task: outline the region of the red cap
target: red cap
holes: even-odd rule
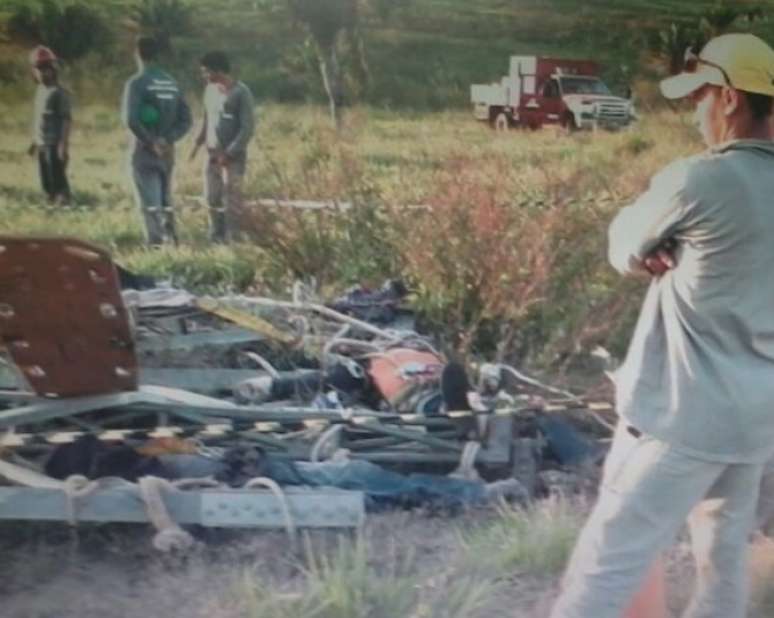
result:
[[[39,67],[45,64],[51,64],[57,62],[57,57],[51,49],[40,44],[31,51],[29,59],[30,63],[33,67]]]

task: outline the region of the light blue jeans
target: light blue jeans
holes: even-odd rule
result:
[[[148,244],[154,246],[167,242],[174,242],[176,238],[173,204],[171,192],[174,163],[172,158],[165,160],[145,151],[139,147],[132,156],[131,167],[131,173],[136,201],[143,216]]]
[[[672,446],[648,436],[634,437],[621,422],[616,432],[611,450],[606,461],[600,496],[579,538],[564,578],[562,592],[551,613],[551,618],[620,618],[657,555],[672,543],[687,517],[697,569],[696,585],[693,598],[684,616],[688,618],[745,618],[747,602],[747,559],[748,537],[754,525],[757,499],[763,464],[729,464],[706,461],[689,456]]]

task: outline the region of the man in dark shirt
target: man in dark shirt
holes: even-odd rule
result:
[[[213,242],[226,243],[235,233],[234,218],[242,207],[242,185],[245,172],[247,147],[254,132],[254,104],[252,95],[247,85],[231,77],[229,60],[223,52],[214,51],[206,54],[200,60],[202,75],[207,84],[204,96],[204,118],[192,157],[202,145],[207,145],[208,157],[205,172],[205,191],[211,219],[210,237]]]
[[[28,151],[31,156],[37,155],[41,184],[50,204],[68,205],[70,201],[70,189],[66,173],[69,156],[69,138],[71,126],[71,107],[70,94],[59,84],[56,57],[50,49],[39,45],[33,51],[30,57],[34,77],[38,84],[35,95],[32,136],[32,141]]]
[[[149,37],[139,37],[136,46],[136,57],[139,71],[126,83],[122,107],[122,118],[132,137],[131,158],[131,173],[137,202],[143,214],[148,242],[151,246],[158,246],[165,242],[176,242],[173,206],[171,196],[171,184],[174,165],[174,143],[181,139],[190,129],[192,122],[190,110],[176,82],[171,76],[156,65],[158,46],[155,40]]]

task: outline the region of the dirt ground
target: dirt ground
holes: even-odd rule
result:
[[[185,558],[161,555],[150,546],[151,530],[144,526],[82,526],[76,536],[65,525],[4,523],[0,527],[0,614],[5,618],[156,618],[184,616],[188,618],[221,618],[254,617],[243,601],[240,580],[247,571],[254,577],[290,582],[302,576],[301,560],[289,550],[287,538],[283,532],[203,531],[201,548]],[[472,513],[453,518],[401,512],[369,516],[364,532],[368,543],[369,559],[389,563],[404,553],[410,553],[416,572],[428,574],[441,571],[460,545],[459,530],[493,514]],[[506,583],[483,615],[534,617],[533,609],[550,591],[554,583],[553,578],[525,577],[507,573],[503,575]],[[317,533],[310,536],[314,546],[335,545],[341,533]]]
[[[244,575],[291,583],[303,576],[302,560],[289,549],[286,536],[282,532],[200,531],[201,547],[185,558],[159,554],[150,545],[151,532],[148,527],[123,525],[82,526],[76,535],[66,525],[5,523],[0,526],[0,614],[5,618],[155,618],[184,616],[188,618],[258,618],[244,598]],[[412,553],[415,571],[428,574],[443,568],[460,546],[460,530],[494,514],[490,513],[471,513],[452,518],[400,512],[370,516],[364,532],[368,543],[369,561],[389,562],[404,551]],[[500,587],[486,605],[487,609],[470,616],[507,616],[513,618],[539,618],[546,615],[556,588],[558,577],[503,573]],[[668,566],[669,606],[675,617],[687,602],[693,575],[688,543],[683,540],[669,553]],[[750,617],[771,618],[773,605],[762,588],[767,588],[774,573],[774,542],[760,539],[754,546],[753,561],[758,587]],[[313,533],[308,539],[317,547],[334,546],[344,533]]]

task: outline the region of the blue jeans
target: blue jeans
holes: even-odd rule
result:
[[[427,504],[441,508],[456,508],[486,502],[485,486],[483,482],[465,480],[441,475],[423,474],[403,475],[383,468],[370,462],[361,460],[329,461],[316,463],[304,462],[292,463],[272,460],[265,474],[281,484],[300,484],[312,486],[327,486],[350,490],[358,490],[366,492],[366,505],[370,510],[393,506],[412,506]]]

